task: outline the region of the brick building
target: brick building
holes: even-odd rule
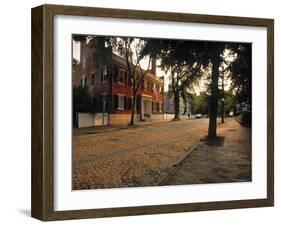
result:
[[[84,119],[78,117],[78,120],[84,121],[79,127],[93,126],[103,124],[128,124],[130,119],[132,103],[132,91],[131,78],[126,65],[125,59],[113,53],[110,47],[106,46],[104,37],[96,37],[90,40],[85,40],[80,42],[80,62],[73,66],[73,86],[85,88],[93,99],[94,111],[87,115],[84,113]],[[145,76],[143,81],[137,93],[135,117],[135,121],[146,120],[159,120],[164,118],[164,112],[163,108],[164,98],[163,94],[164,88],[164,83],[163,78],[156,77],[156,62],[152,59],[151,68]],[[140,68],[137,68],[136,74],[140,77]],[[87,122],[85,122],[85,117],[87,117]]]

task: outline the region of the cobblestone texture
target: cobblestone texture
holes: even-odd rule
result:
[[[166,122],[161,124],[115,131],[104,133],[79,136],[74,136],[73,141],[73,189],[111,188],[116,187],[145,186],[150,186],[155,184],[173,165],[176,162],[183,157],[185,153],[193,144],[206,135],[208,126],[208,119],[196,119],[192,120],[183,120],[175,122]]]

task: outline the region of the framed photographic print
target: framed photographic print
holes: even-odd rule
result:
[[[32,216],[45,221],[52,220],[75,219],[210,210],[274,206],[274,19],[248,18],[115,9],[52,5],[43,5],[32,9]]]

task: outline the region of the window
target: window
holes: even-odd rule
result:
[[[156,111],[159,112],[160,110],[160,103],[156,103]]]
[[[80,82],[81,87],[83,88],[87,87],[86,86],[87,79],[86,76],[82,76]]]
[[[108,99],[107,93],[103,93],[101,96],[102,106],[102,110],[103,112],[106,111],[107,107],[107,97]]]
[[[157,111],[157,103],[156,102],[152,102],[152,111],[155,112]]]
[[[101,82],[103,82],[107,81],[107,77],[108,75],[106,66],[105,68],[104,66],[101,70]]]
[[[159,92],[162,96],[163,94],[163,89],[161,85],[159,88]]]
[[[132,87],[133,81],[132,75],[128,73],[127,76],[128,84],[130,87],[131,85]]]
[[[113,74],[114,80],[114,82],[118,82],[118,71],[119,71],[117,66],[114,66]]]
[[[95,82],[95,73],[92,73],[91,76],[91,85],[93,86]]]
[[[163,110],[163,104],[161,103],[157,103],[157,112],[162,112]]]
[[[120,83],[124,84],[125,82],[125,71],[121,69],[118,71],[118,83]]]
[[[159,85],[155,85],[156,90],[158,93],[159,89]]]
[[[118,109],[120,110],[124,110],[124,96],[119,96],[118,94]]]
[[[144,89],[146,92],[149,88],[148,81],[144,80]]]
[[[156,85],[154,84],[153,83],[151,87],[152,91],[151,89],[152,92],[156,90],[155,89]]]

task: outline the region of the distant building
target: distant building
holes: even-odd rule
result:
[[[251,105],[245,102],[238,104],[236,104],[236,110],[237,114],[240,114],[246,112],[251,112]]]
[[[102,36],[88,41],[81,41],[80,63],[73,66],[73,83],[74,87],[81,87],[87,89],[89,94],[93,97],[94,101],[95,109],[91,116],[87,115],[83,116],[80,114],[80,121],[84,121],[83,125],[78,123],[78,127],[93,126],[102,124],[128,124],[130,120],[132,103],[132,81],[126,65],[125,59],[115,54],[113,54],[111,49],[105,45],[105,40]],[[144,80],[137,93],[137,97],[135,117],[135,121],[146,120],[151,120],[162,119],[164,115],[163,105],[164,99],[163,100],[164,83],[163,79],[156,76],[156,64],[155,60],[152,60],[151,70],[145,75]],[[137,68],[137,75],[140,76],[140,68]],[[86,116],[88,120],[84,120]]]
[[[164,94],[164,112],[167,114],[174,114],[175,110],[174,109],[174,97],[170,95],[166,92]],[[179,111],[181,115],[186,114],[184,115],[188,115],[189,111],[189,106],[188,102],[186,103],[184,103],[184,100],[181,96],[179,99]],[[188,109],[185,109],[186,108]]]

